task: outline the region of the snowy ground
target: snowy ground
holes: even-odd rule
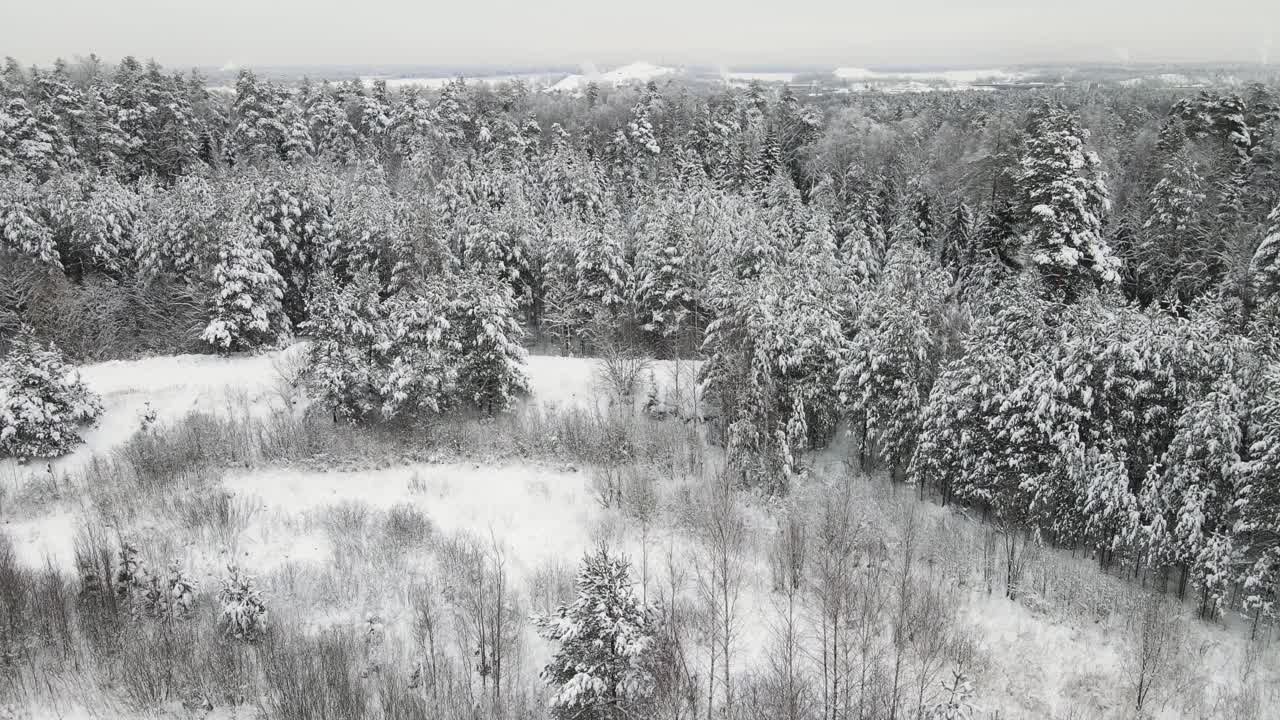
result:
[[[636,557],[640,554],[640,537],[614,510],[599,506],[588,472],[531,461],[488,464],[453,460],[389,466],[356,472],[273,467],[236,470],[224,474],[220,487],[246,509],[246,524],[233,539],[196,538],[166,545],[168,556],[181,558],[203,582],[210,583],[230,558],[260,574],[324,573],[359,539],[337,536],[326,518],[353,506],[374,514],[409,505],[426,515],[435,531],[446,536],[464,532],[502,545],[511,577],[520,587],[549,565],[570,568],[602,538]],[[1126,645],[1116,621],[1044,612],[976,586],[956,590],[967,629],[976,634],[988,666],[978,685],[982,708],[1003,718],[1132,717],[1125,702]],[[183,356],[91,365],[81,369],[86,382],[104,397],[105,415],[77,452],[52,464],[55,474],[72,473],[96,454],[101,456],[131,437],[148,407],[161,423],[175,421],[194,409],[216,412],[261,412],[288,402],[280,391],[281,373],[303,348],[297,346],[278,353],[241,357]],[[74,540],[87,519],[88,505],[73,498],[44,509],[37,517],[17,517],[0,509],[1,526],[15,547],[20,562],[36,568],[48,563],[74,571]],[[530,402],[554,406],[600,407],[605,403],[595,360],[532,355],[528,364],[533,392]],[[741,558],[747,570],[739,604],[743,619],[736,662],[750,666],[766,660],[773,605],[766,549],[756,540]],[[1241,633],[1200,623],[1193,626],[1194,644],[1223,677],[1186,677],[1181,683],[1210,699],[1245,657]],[[927,502],[921,511],[938,545],[981,542],[983,529]],[[664,522],[649,538],[649,566],[656,577],[663,552],[673,548],[675,563],[687,567],[692,539],[674,524]],[[324,622],[353,622],[376,611],[394,624],[407,610],[371,588],[359,597],[360,606]],[[662,401],[678,386],[691,396],[693,365],[658,362],[651,369]],[[1125,582],[1096,574],[1087,562],[1064,558],[1051,566],[1097,584],[1100,592],[1124,592]],[[0,469],[11,488],[48,469],[4,464]],[[841,453],[837,447],[824,460],[827,471],[838,472]],[[749,509],[756,530],[767,522],[759,508]],[[169,520],[155,518],[156,535],[165,535]],[[1159,717],[1184,717],[1170,704]],[[1200,717],[1227,717],[1208,705]]]

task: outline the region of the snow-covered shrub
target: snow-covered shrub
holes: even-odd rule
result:
[[[139,585],[141,590],[136,599],[133,610],[135,617],[169,622],[187,618],[192,610],[197,583],[186,571],[176,559],[163,575],[144,571]]]
[[[244,223],[230,225],[228,237],[224,239],[219,261],[212,270],[215,288],[214,315],[201,336],[204,341],[223,351],[245,349],[272,343],[287,333],[289,324],[283,308],[284,281],[273,265],[271,252],[264,246],[263,239]]]
[[[254,577],[244,573],[237,565],[228,565],[228,576],[222,580],[222,587],[216,596],[220,606],[219,625],[227,637],[248,642],[252,642],[261,638],[267,630],[268,612],[263,595],[258,588]]]
[[[656,611],[640,599],[630,578],[628,562],[602,549],[586,557],[577,577],[577,599],[546,616],[535,616],[533,620],[541,635],[559,645],[554,657],[541,673],[541,677],[553,690],[550,706],[556,718],[610,718],[643,717],[656,686],[654,661],[659,628]]]
[[[0,362],[0,456],[33,457],[52,457],[64,454],[81,441],[77,431],[79,426],[94,421],[102,412],[101,401],[83,382],[54,346],[42,347],[29,331],[24,330],[13,340],[9,355]]]
[[[596,362],[595,374],[597,383],[619,400],[630,402],[641,388],[646,373],[652,377],[651,362],[645,354],[636,351],[622,343],[605,338],[596,342],[599,356]]]

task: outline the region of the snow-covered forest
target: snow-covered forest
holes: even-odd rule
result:
[[[694,86],[675,77],[554,94],[511,83],[389,89],[384,81],[277,83],[242,70],[232,93],[211,92],[205,79],[129,58],[111,66],[91,59],[28,69],[9,59],[0,78],[0,353],[0,595],[0,717],[563,718],[1266,718],[1280,701],[1276,638],[1280,596],[1280,90],[1262,85],[1199,91],[1090,87],[802,97],[784,85]],[[179,354],[171,388],[138,367]],[[507,491],[534,517],[486,515]],[[205,381],[196,353],[243,368]],[[111,386],[109,368],[134,368],[139,384]]]

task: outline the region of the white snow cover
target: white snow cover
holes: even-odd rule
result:
[[[620,85],[644,82],[676,73],[676,68],[657,65],[643,61],[638,61],[604,73],[592,73],[570,74],[549,87],[549,91],[570,93],[582,90],[590,82],[608,85]]]
[[[740,72],[726,71],[721,73],[722,79],[730,85],[745,85],[753,82],[768,83],[788,83],[794,81],[797,73],[787,72]]]
[[[370,86],[377,80],[382,79],[389,90],[400,90],[411,87],[430,89],[439,89],[458,78],[455,76],[425,77],[407,77],[391,78],[372,76],[367,76],[359,78],[364,85]],[[520,81],[535,87],[547,85],[556,76],[540,73],[529,73],[525,74],[511,74],[464,76],[462,79],[469,84],[500,85],[504,83]]]
[[[601,509],[594,496],[588,472],[518,461],[489,464],[465,461],[392,465],[379,470],[323,472],[286,467],[231,471],[222,481],[223,490],[254,508],[252,518],[231,549],[204,542],[188,542],[175,548],[202,583],[213,584],[230,554],[257,573],[332,563],[339,552],[323,525],[324,512],[347,503],[361,503],[376,511],[408,503],[423,512],[439,532],[467,531],[502,544],[515,585],[550,562],[573,568],[583,554],[603,538],[636,560],[641,550],[638,534],[614,510]],[[1002,717],[1058,717],[1075,710],[1096,718],[1106,714],[1126,671],[1122,632],[1082,612],[1080,617],[1063,617],[1036,611],[976,586],[960,599],[966,626],[977,635],[991,663],[980,689],[981,707]],[[253,356],[182,356],[104,363],[82,367],[83,378],[104,397],[106,415],[86,446],[72,457],[83,460],[89,451],[107,451],[134,432],[143,402],[150,402],[162,421],[175,419],[193,407],[216,410],[242,393],[252,408],[270,406],[278,352]],[[0,532],[11,539],[19,563],[38,569],[47,562],[74,572],[74,540],[82,524],[82,508],[75,501],[60,504],[38,517],[5,517]],[[766,549],[752,546],[744,555],[744,580],[737,606],[742,620],[734,656],[743,668],[767,662],[775,608]],[[528,366],[535,402],[564,405],[597,403],[594,360],[531,355]],[[1242,662],[1244,633],[1230,634],[1207,624],[1192,625],[1192,643],[1224,677]],[[648,539],[650,569],[656,576],[667,548],[675,548],[677,562],[689,562],[683,550],[695,544],[680,526],[658,525]],[[922,526],[946,534],[968,522],[946,508],[921,503]],[[1126,586],[1121,579],[1095,574],[1088,560],[1062,556],[1059,571],[1078,571],[1101,589]],[[669,388],[675,364],[654,363],[656,382]],[[825,471],[839,472],[844,454],[836,450],[820,458]],[[746,507],[749,525],[760,526],[767,522],[758,507]],[[326,617],[317,622],[359,622],[359,608],[342,617]],[[978,543],[982,536],[961,531],[956,537]],[[682,384],[693,368],[687,362],[680,367]],[[283,352],[296,354],[305,348],[297,345]],[[534,643],[534,657],[547,649]]]
[[[836,78],[849,81],[870,82],[909,81],[923,83],[943,83],[953,85],[971,85],[983,81],[1010,82],[1026,76],[1024,74],[999,68],[929,71],[896,72],[874,70],[858,67],[839,67],[833,73]]]

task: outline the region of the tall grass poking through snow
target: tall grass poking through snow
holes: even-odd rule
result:
[[[663,717],[720,715],[734,718],[923,717],[953,698],[956,673],[972,688],[973,717],[1070,717],[1065,696],[1084,704],[1074,717],[1099,717],[1122,705],[1156,717],[1264,717],[1275,674],[1268,660],[1235,652],[1166,603],[1152,608],[1140,586],[1098,573],[1092,564],[1052,550],[1024,554],[1016,601],[1005,598],[1002,549],[990,528],[858,476],[809,477],[786,501],[738,493],[707,494],[720,459],[694,424],[655,420],[621,402],[607,407],[523,407],[497,418],[450,416],[420,427],[356,429],[293,412],[195,414],[172,426],[153,426],[58,489],[89,492],[91,521],[77,548],[79,573],[22,567],[0,539],[0,702],[48,703],[81,696],[111,718],[183,704],[198,716],[209,706],[284,718],[544,717],[537,671],[546,649],[524,631],[523,616],[571,600],[574,556],[514,573],[522,554],[491,528],[443,531],[436,525],[435,502],[447,513],[448,497],[408,492],[403,503],[375,507],[347,499],[290,516],[226,491],[218,480],[229,470],[285,463],[322,468],[377,468],[395,462],[458,458],[543,465],[567,482],[582,476],[584,506],[607,528],[598,534],[628,545],[647,597],[660,602],[665,621],[660,695]],[[207,579],[194,597],[191,617],[165,624],[138,617],[116,584],[122,528],[151,532],[138,540],[139,553],[160,568],[182,547],[231,548],[248,527],[282,522],[327,547],[324,563],[285,562],[258,575],[272,620],[253,641],[237,640],[219,626],[218,578]],[[1203,671],[1226,662],[1241,667],[1225,678]]]

